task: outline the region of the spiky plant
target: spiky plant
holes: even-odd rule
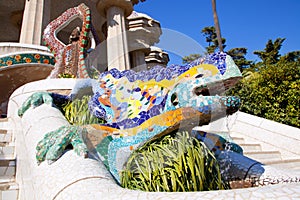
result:
[[[189,136],[188,132],[179,132],[168,135],[154,141],[145,144],[133,152],[126,164],[124,170],[121,174],[121,185],[126,188],[147,191],[153,191],[157,192],[161,191],[170,192],[197,191],[215,190],[224,189],[224,185],[222,182],[218,163],[214,156],[204,144],[193,137]]]
[[[91,97],[92,96],[83,96],[82,99],[77,99],[71,102],[70,102],[63,107],[63,110],[66,118],[69,122],[70,124],[74,125],[78,125],[95,124],[104,123],[104,120],[100,119],[99,119],[91,114],[88,108],[88,103]]]

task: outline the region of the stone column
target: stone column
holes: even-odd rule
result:
[[[40,45],[43,31],[43,28],[45,28],[46,24],[50,22],[50,0],[26,0],[24,12],[20,37],[20,43],[22,43]]]
[[[107,20],[107,49],[108,69],[116,68],[120,70],[130,69],[130,64],[128,48],[128,40],[127,38],[125,18],[130,15],[133,10],[133,6],[131,0],[100,0],[97,5],[98,10],[102,16],[106,16]]]
[[[133,67],[138,67],[140,69],[146,69],[147,67],[147,65],[145,59],[145,52],[144,52],[140,50],[136,50],[138,51],[133,51],[132,54],[132,63]]]
[[[162,33],[160,25],[160,23],[149,16],[145,14],[133,11],[131,15],[126,19],[128,19],[129,39],[129,49],[131,53],[132,57],[132,67],[139,67],[140,69],[144,68],[144,69],[148,68],[147,63],[145,60],[145,55],[149,55],[151,48],[154,44],[159,42],[159,38]]]
[[[145,56],[145,60],[147,64],[147,67],[150,68],[155,67],[153,66],[159,65],[165,67],[166,67],[169,61],[169,56],[167,52],[165,52],[161,49],[157,47],[153,46],[152,46],[149,54]]]

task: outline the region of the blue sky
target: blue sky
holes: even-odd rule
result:
[[[235,47],[244,47],[248,48],[247,58],[253,60],[259,60],[257,56],[252,54],[254,50],[263,50],[268,40],[272,38],[273,42],[277,37],[286,38],[281,49],[281,55],[291,51],[300,50],[300,0],[250,0],[246,1],[240,0],[217,0],[217,8],[221,29],[222,37],[226,38],[226,42],[227,46],[225,51]],[[205,37],[201,33],[202,28],[214,25],[211,4],[211,0],[188,0],[184,1],[174,0],[147,0],[146,2],[138,4],[135,8],[135,10],[149,15],[160,22],[165,34],[161,39],[161,43],[169,39],[168,43],[176,44],[182,42],[176,46],[169,46],[161,45],[168,51],[174,52],[173,49],[182,49],[180,53],[176,52],[171,54],[171,59],[170,63],[181,64],[181,56],[186,55],[193,53],[200,53],[201,49],[193,47],[198,46],[206,47]],[[187,43],[191,45],[182,45]],[[178,53],[180,56],[176,56]]]

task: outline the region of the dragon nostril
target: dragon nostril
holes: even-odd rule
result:
[[[194,78],[200,78],[204,76],[204,74],[199,74]]]
[[[209,91],[207,87],[196,87],[193,92],[195,92],[193,93],[197,96],[203,95],[201,96],[209,96],[210,95]]]
[[[171,102],[173,106],[177,106],[179,102],[178,103],[177,93],[173,93],[171,96]]]

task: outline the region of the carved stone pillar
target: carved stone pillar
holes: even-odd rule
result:
[[[50,18],[50,0],[26,0],[24,12],[20,37],[20,43],[32,44],[39,45],[41,44],[41,38],[43,30],[45,27],[48,22],[49,24]]]
[[[158,65],[166,67],[169,61],[169,57],[168,53],[157,47],[152,46],[151,49],[150,53],[147,56],[146,54],[145,60],[147,64],[147,67],[150,68],[154,67],[154,66]]]
[[[133,6],[131,0],[100,0],[97,5],[97,9],[101,15],[106,16],[107,20],[107,49],[108,69],[116,68],[120,70],[130,69],[130,64],[128,46],[128,40],[127,38],[125,18],[130,15],[133,10]]]
[[[132,65],[134,68],[137,67],[141,69],[146,69],[147,67],[147,65],[145,59],[145,53],[143,51],[139,50],[135,51],[133,51],[131,55],[132,55]]]
[[[148,55],[150,53],[150,49],[155,43],[159,42],[159,38],[162,33],[160,25],[160,23],[149,16],[145,14],[133,11],[131,15],[127,18],[128,22],[128,30],[129,49],[131,53],[132,59],[131,57],[132,64],[131,62],[133,68],[137,67],[146,69],[147,65],[145,59],[145,55]]]

